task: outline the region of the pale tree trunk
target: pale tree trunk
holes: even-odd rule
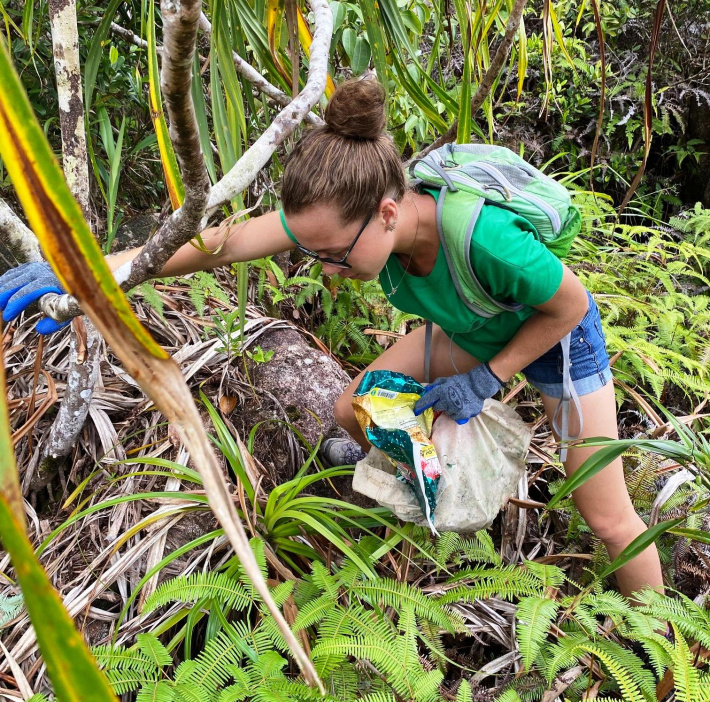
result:
[[[90,225],[93,221],[90,209],[89,175],[79,54],[76,0],[49,0],[49,11],[52,36],[62,142],[62,164],[67,183]],[[101,336],[88,319],[77,318],[73,323],[74,331],[70,343],[70,361],[64,397],[48,439],[44,447],[42,473],[51,475],[56,464],[72,452],[88,415],[90,403],[98,376],[102,345]]]
[[[4,201],[0,197],[0,236],[2,240],[9,248],[19,262],[36,262],[42,260],[41,250],[37,239],[32,231],[27,227]]]

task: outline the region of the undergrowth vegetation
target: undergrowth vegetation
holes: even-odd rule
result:
[[[231,277],[205,272],[143,284],[132,292],[147,327],[157,319],[177,358],[191,344],[199,348],[189,374],[213,443],[233,484],[233,500],[272,596],[326,685],[324,698],[305,683],[282,635],[212,517],[203,481],[174,435],[107,353],[91,419],[70,471],[46,478],[40,502],[35,499],[36,436],[15,436],[38,549],[85,633],[116,694],[128,702],[539,702],[596,700],[710,702],[710,448],[706,410],[710,381],[710,211],[707,207],[710,124],[707,57],[707,0],[677,4],[659,30],[653,81],[646,80],[656,1],[529,2],[507,59],[478,113],[470,114],[471,90],[484,81],[514,3],[468,3],[458,0],[332,0],[334,23],[329,70],[336,81],[374,69],[388,91],[388,126],[404,161],[431,143],[457,119],[471,127],[465,139],[506,144],[570,188],[584,224],[567,260],[600,306],[613,369],[622,441],[603,442],[597,463],[578,469],[581,475],[624,453],[627,486],[635,508],[650,530],[612,561],[575,506],[537,397],[522,387],[511,400],[536,430],[526,482],[489,529],[466,537],[401,524],[386,508],[361,507],[342,498],[334,485],[353,474],[352,466],[328,467],[295,427],[290,427],[296,460],[288,479],[271,482],[255,442],[271,419],[250,428],[242,440],[230,417],[240,397],[259,394],[242,366],[269,363],[275,353],[249,343],[245,308],[250,303],[256,324],[286,320],[318,340],[353,375],[423,320],[391,308],[377,283],[325,276],[320,265],[299,257],[270,257],[232,266]],[[118,248],[124,226],[139,212],[167,215],[167,197],[148,95],[147,0],[80,1],[77,10],[97,235],[105,253]],[[287,30],[275,30],[285,5],[274,0],[216,0],[203,4],[213,30],[200,34],[192,84],[201,145],[212,183],[229,170],[273,120],[278,108],[233,68],[235,51],[283,91],[291,91]],[[53,147],[61,149],[47,2],[0,0],[0,14],[16,68]],[[24,600],[1,561],[0,636],[20,663],[0,661],[2,684],[17,684],[22,699],[45,702],[53,698],[29,634]],[[645,589],[635,606],[616,592],[612,574],[652,541],[656,544],[669,586],[664,594]],[[40,365],[26,358],[13,369],[13,427],[38,420],[58,396],[47,372],[46,396],[36,397]],[[276,206],[287,143],[231,206],[256,213]],[[45,365],[63,377],[65,348],[49,344]],[[643,162],[647,173],[621,217],[617,208]],[[3,350],[12,358],[31,343],[22,335]],[[14,203],[5,168],[0,162],[0,193]],[[314,20],[306,3],[297,3],[305,28]],[[45,685],[35,695],[17,671]],[[294,69],[299,87],[305,85],[307,61]],[[178,313],[195,323],[176,324]]]

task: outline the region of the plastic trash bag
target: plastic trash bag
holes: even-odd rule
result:
[[[532,436],[532,431],[517,414],[514,409],[495,400],[487,400],[481,413],[464,425],[459,425],[443,413],[433,422],[432,438],[441,466],[433,524],[435,530],[469,533],[488,527],[507,502],[525,471],[525,459]],[[366,458],[357,463],[353,480],[353,489],[373,499],[403,520],[427,527],[427,521],[412,490],[395,476],[396,469],[380,450],[373,447]]]
[[[398,478],[409,486],[409,493],[413,494],[428,525],[436,533],[433,521],[433,514],[437,504],[437,493],[441,470],[440,462],[430,438],[434,413],[430,408],[417,417],[413,411],[414,405],[421,395],[423,386],[411,377],[401,373],[383,370],[377,370],[365,373],[353,396],[352,402],[356,417],[368,440],[373,446],[382,450],[395,470]]]

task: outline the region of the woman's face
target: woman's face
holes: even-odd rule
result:
[[[316,253],[320,256],[338,260],[342,259],[357,237],[356,241],[345,260],[352,268],[343,268],[323,262],[323,272],[329,275],[337,274],[342,277],[369,280],[375,279],[383,268],[392,250],[394,239],[387,226],[394,215],[396,219],[396,205],[383,207],[382,202],[377,211],[373,213],[367,222],[357,220],[346,225],[342,224],[338,208],[330,205],[314,205],[297,214],[288,215],[286,219],[291,232],[302,246]]]

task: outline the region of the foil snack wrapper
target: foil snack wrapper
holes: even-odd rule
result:
[[[353,397],[352,402],[356,417],[370,443],[385,453],[389,460],[396,466],[399,479],[410,485],[433,533],[437,533],[433,523],[433,516],[437,501],[437,490],[441,472],[441,467],[433,444],[430,439],[434,415],[433,410],[428,409],[418,416],[414,415],[413,408],[425,387],[409,376],[393,371],[377,370],[365,373]]]

